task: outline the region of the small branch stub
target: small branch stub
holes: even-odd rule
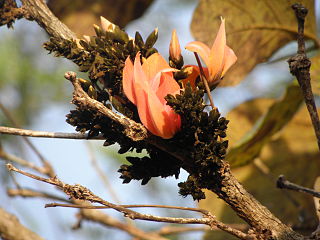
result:
[[[277,181],[277,187],[281,189],[285,189],[292,190],[300,192],[303,192],[311,195],[314,197],[320,198],[320,192],[315,191],[315,190],[304,187],[290,182],[291,181],[286,180],[285,176],[284,175],[280,175]]]

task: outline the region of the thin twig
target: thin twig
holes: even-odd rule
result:
[[[211,105],[212,109],[215,109],[214,103],[212,98],[211,93],[207,80],[203,71],[203,68],[199,57],[197,53],[195,51],[194,53],[195,57],[200,70],[200,77],[202,81],[203,82],[206,89],[207,94]]]
[[[54,132],[38,131],[30,130],[15,128],[0,126],[0,133],[4,134],[15,135],[31,137],[50,138],[72,139],[75,140],[105,140],[105,138],[101,135],[89,138],[89,134],[77,133],[70,133]]]
[[[70,203],[71,201],[61,197],[46,192],[35,190],[23,188],[24,189],[7,189],[7,193],[10,197],[14,197],[19,196],[26,198],[36,198],[34,197],[41,198],[50,199],[65,202]]]
[[[186,218],[164,217],[156,216],[148,214],[143,214],[109,202],[104,200],[99,197],[95,195],[88,189],[78,184],[74,185],[65,184],[60,180],[56,177],[52,178],[44,178],[21,170],[16,168],[11,164],[7,164],[8,171],[14,171],[21,174],[34,179],[40,181],[51,184],[60,188],[67,194],[72,198],[76,199],[85,200],[93,203],[97,203],[111,208],[119,212],[123,213],[125,217],[129,217],[131,219],[137,219],[149,221],[162,222],[181,224],[203,224],[208,225],[211,227],[217,227],[222,230],[227,232],[241,239],[249,239],[250,236],[221,222],[216,219],[216,217],[209,212],[205,210],[202,212],[204,216],[203,218]]]
[[[313,126],[317,140],[318,146],[320,151],[320,123],[318,114],[312,90],[311,83],[310,70],[311,62],[307,56],[305,49],[304,30],[304,26],[305,18],[308,12],[306,8],[300,4],[295,4],[291,6],[294,10],[297,18],[298,24],[298,47],[297,54],[289,59],[288,61],[291,74],[295,76],[297,79],[301,88],[304,98]]]
[[[198,212],[204,214],[208,214],[208,211],[203,209],[196,208],[182,207],[177,206],[161,205],[117,205],[126,208],[158,208],[173,209],[178,210],[191,211]],[[88,209],[108,209],[112,207],[106,206],[86,206],[71,204],[49,203],[51,204],[46,204],[45,208],[46,207],[61,207],[80,208],[84,208],[88,207]]]
[[[286,180],[284,175],[280,175],[277,181],[277,186],[278,188],[292,190],[309,194],[313,196],[314,197],[320,198],[320,192],[315,191],[315,190],[304,187],[293,183],[287,180]]]
[[[83,219],[90,221],[96,222],[106,226],[116,228],[125,232],[133,236],[141,239],[152,240],[166,240],[159,235],[161,234],[155,233],[146,233],[139,229],[131,225],[125,224],[110,216],[103,213],[99,211],[96,211],[90,208],[90,206],[95,207],[97,206],[88,205],[88,203],[84,204],[83,201],[75,200],[71,199],[71,200],[64,199],[52,194],[36,190],[26,189],[10,189],[6,192],[12,197],[20,196],[23,197],[37,198],[39,197],[47,199],[51,199],[70,203],[73,202],[76,206],[83,207],[80,212],[79,217],[81,218],[80,222]],[[104,206],[99,206],[102,207]]]
[[[1,158],[7,161],[16,163],[22,166],[30,168],[35,170],[43,174],[47,174],[48,172],[46,168],[39,167],[32,163],[14,155],[10,154],[6,152],[0,147],[0,160]]]

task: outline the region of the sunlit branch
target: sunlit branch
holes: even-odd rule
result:
[[[8,153],[4,151],[2,147],[0,145],[0,159],[2,159],[6,161],[19,164],[19,165],[33,169],[39,172],[39,173],[46,174],[48,173],[48,170],[45,168],[36,166],[36,165],[32,163],[14,155]]]
[[[207,210],[198,208],[193,208],[176,206],[164,205],[146,205],[144,204],[140,205],[136,205],[130,204],[132,205],[118,205],[125,208],[158,208],[173,209],[178,210],[191,211],[198,212],[203,214],[207,214],[209,213]],[[46,204],[45,208],[46,207],[62,207],[81,208],[86,208],[86,206],[70,204],[50,203],[52,204]],[[112,207],[106,206],[88,206],[90,210],[91,209],[107,209]]]
[[[28,189],[22,188],[24,189],[9,189],[7,190],[7,194],[11,197],[22,196],[20,197],[29,198],[41,198],[55,200],[70,203],[71,201],[67,199],[54,195],[53,194],[41,191]]]
[[[56,177],[52,178],[45,178],[23,171],[16,168],[11,164],[7,164],[8,171],[13,171],[42,182],[48,183],[62,189],[64,192],[72,198],[84,200],[94,203],[97,203],[111,208],[117,211],[122,213],[126,217],[133,219],[137,219],[149,221],[161,222],[181,224],[203,224],[207,225],[211,227],[217,227],[222,230],[227,232],[241,239],[248,239],[248,235],[236,229],[234,229],[223,223],[217,220],[216,217],[209,212],[205,211],[201,213],[205,216],[202,218],[186,218],[164,217],[156,216],[148,214],[143,214],[121,206],[106,201],[95,195],[88,189],[78,184],[74,185],[65,184],[60,180]]]
[[[105,139],[102,135],[94,136],[96,137],[91,137],[90,138],[88,134],[78,133],[70,133],[54,132],[38,131],[30,130],[15,128],[0,126],[0,133],[4,134],[15,135],[31,137],[48,138],[59,138],[63,139],[84,140],[105,140]]]

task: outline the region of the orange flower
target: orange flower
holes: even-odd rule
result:
[[[207,80],[210,87],[218,84],[229,68],[236,62],[237,58],[235,54],[231,48],[226,45],[225,19],[221,18],[221,24],[218,33],[214,42],[211,49],[206,45],[202,42],[196,41],[189,43],[185,48],[190,51],[198,53],[206,65],[208,69],[208,74],[205,74]],[[200,71],[198,67],[194,66],[196,71]]]
[[[140,57],[141,53],[137,53],[133,64],[129,56],[125,62],[125,66],[123,70],[123,85],[124,93],[131,102],[137,106],[139,117],[144,126],[153,134],[166,139],[172,138],[176,132],[180,129],[181,123],[180,116],[173,111],[170,106],[166,105],[166,100],[163,98],[168,94],[175,94],[179,92],[180,88],[178,84],[174,79],[172,73],[175,69],[170,68],[164,58],[158,53],[156,53],[147,58],[141,66]]]

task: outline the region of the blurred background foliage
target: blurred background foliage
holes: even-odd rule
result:
[[[156,47],[167,58],[171,31],[176,27],[182,47],[192,39],[189,26],[195,39],[211,44],[218,29],[221,15],[226,18],[227,41],[229,46],[234,49],[238,57],[238,62],[226,76],[221,86],[212,93],[215,102],[220,110],[230,121],[228,132],[230,147],[227,157],[231,164],[236,175],[247,189],[282,220],[296,228],[310,232],[317,223],[316,214],[312,198],[302,194],[283,191],[276,188],[275,183],[278,175],[285,174],[289,180],[307,187],[312,187],[316,177],[320,175],[319,153],[310,120],[302,101],[299,89],[289,72],[286,59],[295,53],[296,23],[294,14],[290,7],[293,2],[301,2],[309,8],[309,13],[306,23],[306,33],[308,40],[308,53],[313,59],[312,72],[313,88],[319,96],[320,61],[319,54],[319,28],[316,24],[319,20],[320,1],[308,0],[293,1],[281,0],[262,1],[246,0],[237,1],[227,0],[138,0],[126,1],[104,0],[88,1],[82,0],[70,2],[61,0],[51,0],[47,2],[55,14],[80,36],[93,33],[92,23],[98,24],[100,14],[125,28],[132,37],[137,30],[145,37],[156,27],[159,27],[159,39]],[[64,121],[64,115],[73,107],[69,104],[72,89],[62,76],[66,70],[78,71],[72,63],[49,55],[39,46],[48,39],[36,24],[20,20],[15,26],[15,32],[0,28],[1,39],[0,44],[0,101],[23,127],[52,131],[74,131]],[[81,142],[62,140],[33,140],[53,164],[59,176],[64,180],[70,183],[76,182],[87,186],[106,199],[110,199],[110,191],[97,181],[97,174],[93,169],[89,159],[95,156],[108,177],[111,184],[121,202],[130,204],[145,203],[191,206],[195,204],[190,198],[184,199],[178,196],[175,179],[152,179],[148,185],[143,187],[134,182],[123,186],[116,172],[120,164],[126,161],[123,155],[117,155],[117,147],[102,148],[100,142],[92,143],[93,153],[88,150],[88,146]],[[65,234],[65,239],[71,239],[75,236],[80,239],[110,239],[110,233],[117,238],[129,239],[127,235],[116,230],[106,229],[91,223],[86,223],[81,230],[73,232],[69,229],[75,221],[74,215],[77,211],[70,209],[39,210],[38,214],[42,219],[49,215],[52,220],[37,222],[28,208],[40,209],[44,202],[40,200],[24,200],[4,198],[0,206],[8,205],[25,224],[47,239],[56,239]],[[242,221],[216,196],[208,194],[208,198],[200,202],[199,206],[210,210],[226,223],[237,223]],[[36,162],[36,156],[19,144],[18,137],[0,137],[6,151],[7,150]],[[232,239],[229,235],[214,231],[205,234],[203,239]],[[138,226],[146,230],[158,229],[164,224],[141,222],[136,222]],[[151,213],[184,217],[181,212],[146,210]],[[45,187],[20,177],[21,184],[38,188]],[[0,112],[0,125],[12,126],[5,116]],[[194,63],[192,54],[183,51],[186,63]],[[3,181],[9,185],[6,171],[2,171]],[[200,239],[200,234],[188,235],[188,239]],[[184,239],[183,234],[169,239]],[[107,213],[120,218],[119,214],[108,211]],[[186,177],[182,172],[181,181]],[[73,168],[76,160],[77,168]],[[66,219],[62,224],[61,218]]]

